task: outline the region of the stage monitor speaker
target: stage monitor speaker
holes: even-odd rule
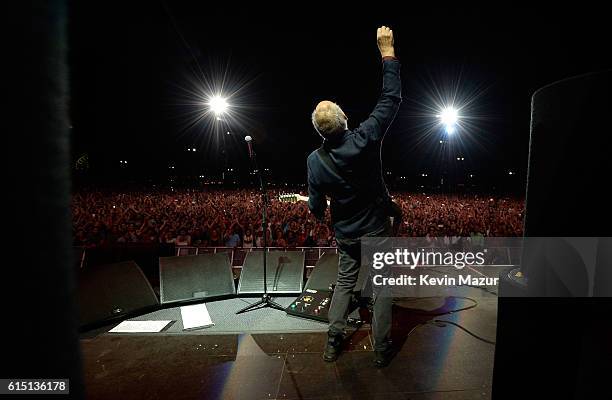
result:
[[[81,328],[101,324],[112,320],[119,319],[155,308],[160,304],[153,290],[145,276],[137,264],[131,261],[87,267],[78,271],[78,293],[80,320]]]
[[[320,290],[330,290],[332,285],[336,283],[338,271],[338,266],[339,254],[325,252],[318,260],[305,286],[305,289]]]
[[[598,264],[608,259],[606,247],[611,243],[605,237],[610,235],[610,183],[612,136],[607,118],[612,108],[612,70],[578,76],[554,83],[539,90],[533,95],[525,222],[525,237],[599,237],[596,276],[594,293],[606,295],[601,279],[610,278],[609,265]],[[500,296],[498,304],[498,323],[493,374],[492,398],[519,398],[528,393],[531,398],[582,399],[601,397],[600,393],[609,392],[609,369],[611,350],[612,324],[609,317],[612,302],[609,297],[590,298],[584,297],[558,297],[560,292],[556,290],[545,293],[545,297],[505,297],[513,294],[500,286]],[[548,275],[540,270],[551,267],[544,263],[522,270],[528,281],[526,286],[537,285],[547,288]],[[572,260],[558,259],[555,263],[566,264]]]
[[[336,284],[338,272],[339,255],[332,252],[325,252],[317,262],[304,288],[319,291],[331,290],[331,287]],[[362,265],[358,276],[358,280],[354,290],[358,292],[363,288],[368,273],[367,266]]]
[[[160,296],[162,304],[189,301],[199,299],[208,299],[235,295],[236,293],[230,261],[226,253],[216,253],[184,256],[160,257],[159,261],[160,275]]]
[[[532,99],[531,126],[525,218],[525,236],[536,237],[604,237],[610,235],[610,201],[609,196],[612,166],[610,151],[612,147],[612,135],[607,117],[612,107],[612,70],[578,76],[563,80],[544,87],[535,92]]]
[[[305,256],[303,252],[299,251],[271,251],[267,253],[267,281],[268,293],[275,294],[284,294],[301,293],[303,289],[303,279],[305,260]],[[240,278],[238,288],[238,294],[263,294],[263,252],[257,251],[248,253],[245,259]]]

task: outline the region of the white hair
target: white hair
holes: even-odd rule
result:
[[[328,120],[325,127],[320,127],[316,121],[315,114],[316,116],[316,108],[311,115],[311,119],[313,126],[319,135],[325,139],[328,139],[330,135],[346,130],[348,128],[347,124],[347,120],[341,110],[339,106],[335,104],[335,111],[332,115],[332,118]]]

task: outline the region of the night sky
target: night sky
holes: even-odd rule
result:
[[[228,2],[169,2],[151,1],[117,5],[71,2],[70,18],[71,109],[74,159],[87,152],[90,159],[90,176],[113,181],[128,173],[130,177],[159,179],[169,175],[169,165],[175,165],[174,174],[208,174],[224,167],[222,131],[203,122],[185,130],[188,97],[185,88],[197,91],[199,78],[218,79],[227,70],[226,81],[231,88],[247,84],[235,98],[240,110],[240,123],[230,122],[232,134],[225,137],[228,166],[245,175],[248,164],[243,136],[253,135],[260,163],[290,181],[305,182],[305,156],[321,143],[311,125],[309,116],[318,100],[330,99],[339,103],[349,117],[349,127],[355,127],[374,108],[381,86],[381,64],[375,40],[376,27],[385,24],[394,30],[397,56],[402,60],[403,104],[384,142],[384,168],[413,182],[423,171],[430,174],[440,167],[439,132],[425,136],[423,127],[431,118],[422,117],[434,86],[444,92],[456,86],[460,96],[478,93],[469,109],[471,126],[456,151],[466,158],[460,168],[481,178],[500,179],[510,170],[516,171],[518,180],[526,174],[531,94],[539,87],[565,77],[610,67],[605,57],[607,42],[605,26],[593,18],[603,18],[603,11],[496,9],[433,6],[416,8],[386,6],[381,2],[356,6],[333,7],[312,2],[276,8],[257,5],[242,6]],[[120,168],[119,160],[128,160],[129,171]],[[196,147],[195,154],[185,150]]]

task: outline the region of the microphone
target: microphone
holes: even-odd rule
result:
[[[247,144],[248,148],[249,157],[252,158],[253,156],[252,139],[252,137],[250,136],[245,136],[245,138],[244,139]]]

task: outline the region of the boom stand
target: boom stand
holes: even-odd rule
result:
[[[285,308],[273,301],[267,291],[267,210],[268,198],[261,171],[258,166],[255,152],[252,150],[251,155],[252,164],[258,175],[262,202],[262,219],[263,241],[263,286],[264,292],[260,300],[236,312],[238,314],[245,312],[267,307],[270,307],[275,309],[284,311]]]

